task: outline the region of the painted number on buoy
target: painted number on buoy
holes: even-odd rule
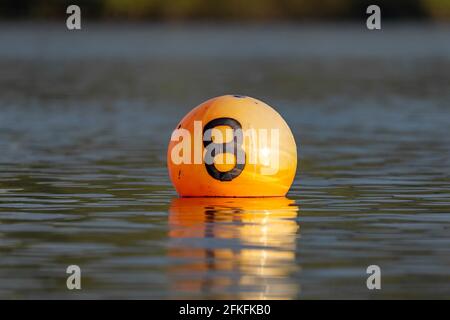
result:
[[[203,143],[206,150],[204,162],[208,174],[215,179],[222,181],[230,181],[240,175],[245,166],[246,160],[245,152],[242,148],[243,138],[242,126],[238,121],[232,118],[224,117],[222,118],[218,118],[210,121],[204,126],[203,133]],[[233,154],[235,158],[234,167],[227,171],[219,171],[214,164],[214,159],[218,154],[228,153]],[[233,133],[233,141],[218,143],[213,142],[212,133],[214,128],[218,127],[223,126],[230,127]]]

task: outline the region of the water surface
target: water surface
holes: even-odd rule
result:
[[[270,298],[291,299],[330,298],[450,298],[450,27],[415,25],[384,26],[382,32],[370,32],[357,25],[277,25],[269,26],[85,25],[82,32],[67,32],[63,25],[25,25],[3,24],[0,29],[0,298]],[[286,199],[178,199],[168,179],[165,161],[167,143],[172,129],[189,109],[211,97],[228,93],[251,95],[273,105],[286,119],[297,139],[299,158],[298,172],[293,186]],[[73,263],[82,268],[82,291],[66,290],[66,268]],[[382,291],[369,291],[366,287],[366,266],[378,264],[382,271]]]

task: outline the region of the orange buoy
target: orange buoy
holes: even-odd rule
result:
[[[226,95],[211,99],[201,104],[189,112],[181,121],[173,132],[168,146],[167,161],[170,178],[180,196],[185,197],[258,197],[285,196],[293,182],[297,165],[297,153],[295,141],[291,131],[285,121],[275,110],[263,102],[250,97],[234,95]]]

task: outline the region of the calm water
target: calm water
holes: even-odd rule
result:
[[[382,32],[367,32],[360,26],[176,26],[141,25],[131,26],[83,26],[83,32],[67,32],[62,25],[0,25],[0,298],[440,298],[450,297],[450,26],[385,26]],[[298,142],[300,159],[297,176],[287,199],[178,199],[168,179],[165,162],[166,146],[172,129],[186,112],[202,101],[228,92],[254,96],[274,106],[287,120]],[[74,263],[82,268],[82,290],[77,292],[66,290],[66,267]],[[366,268],[373,263],[382,269],[382,291],[366,290]]]

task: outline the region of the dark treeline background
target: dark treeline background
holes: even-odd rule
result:
[[[58,19],[64,16],[66,7],[71,4],[76,4],[81,7],[83,16],[91,19],[122,20],[227,20],[247,21],[286,20],[304,21],[313,20],[328,20],[332,21],[361,19],[368,5],[377,3],[382,9],[383,19],[398,20],[450,20],[450,0],[325,0],[321,1],[313,0],[83,0],[79,1],[51,0],[0,0],[0,16],[2,20],[15,19]]]

